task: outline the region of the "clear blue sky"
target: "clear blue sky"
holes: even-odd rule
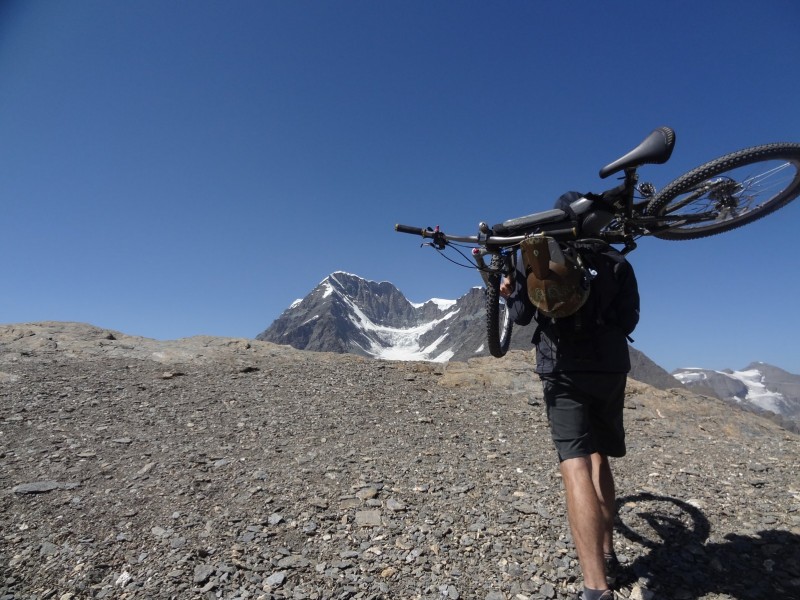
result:
[[[642,177],[661,185],[702,162],[742,147],[775,141],[799,141],[800,4],[793,0],[707,2],[361,1],[80,1],[72,2],[0,2],[0,191],[1,323],[59,320],[82,321],[132,334],[166,340],[200,334],[253,337],[333,270],[344,270],[370,279],[391,281],[413,301],[458,297],[480,281],[476,274],[450,265],[411,237],[393,233],[393,223],[440,225],[447,231],[473,234],[479,221],[495,222],[547,208],[563,190],[602,191],[608,183],[597,178],[598,169],[634,146],[655,127],[666,124],[677,130],[677,147],[668,165],[642,169]],[[797,237],[800,201],[757,224],[708,240],[685,242],[644,240],[630,257],[639,275],[644,309],[635,345],[667,369],[689,366],[741,368],[758,359],[800,374]]]

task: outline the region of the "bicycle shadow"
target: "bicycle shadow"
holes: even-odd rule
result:
[[[695,600],[710,593],[727,595],[738,600],[800,600],[800,535],[784,530],[763,530],[752,536],[732,533],[725,536],[725,542],[709,543],[710,523],[700,509],[676,498],[643,493],[617,499],[618,517],[614,529],[630,541],[646,547],[649,551],[623,567],[617,586],[629,586],[637,582],[661,598],[680,600]]]

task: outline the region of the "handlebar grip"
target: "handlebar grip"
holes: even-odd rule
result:
[[[395,231],[408,234],[419,235],[425,238],[425,230],[419,227],[415,227],[399,224],[395,224]]]

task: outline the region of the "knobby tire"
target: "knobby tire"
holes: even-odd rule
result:
[[[753,222],[785,206],[800,194],[800,144],[790,143],[776,143],[744,149],[718,158],[693,169],[669,184],[653,197],[644,211],[647,216],[690,216],[707,212],[718,214],[716,220],[682,224],[654,233],[655,237],[667,240],[685,240],[702,238],[729,231]],[[701,190],[716,178],[728,182],[735,188],[734,192],[721,199],[719,192],[706,193]],[[755,203],[759,193],[765,193],[765,199]]]
[[[500,295],[502,257],[494,255],[490,264],[491,274],[487,277],[486,299],[487,339],[489,351],[492,356],[499,358],[504,356],[509,349],[513,327],[513,322],[510,317],[507,305]]]

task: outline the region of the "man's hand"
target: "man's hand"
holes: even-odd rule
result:
[[[508,298],[513,293],[514,289],[514,283],[512,278],[508,277],[503,277],[499,290],[501,297]]]

